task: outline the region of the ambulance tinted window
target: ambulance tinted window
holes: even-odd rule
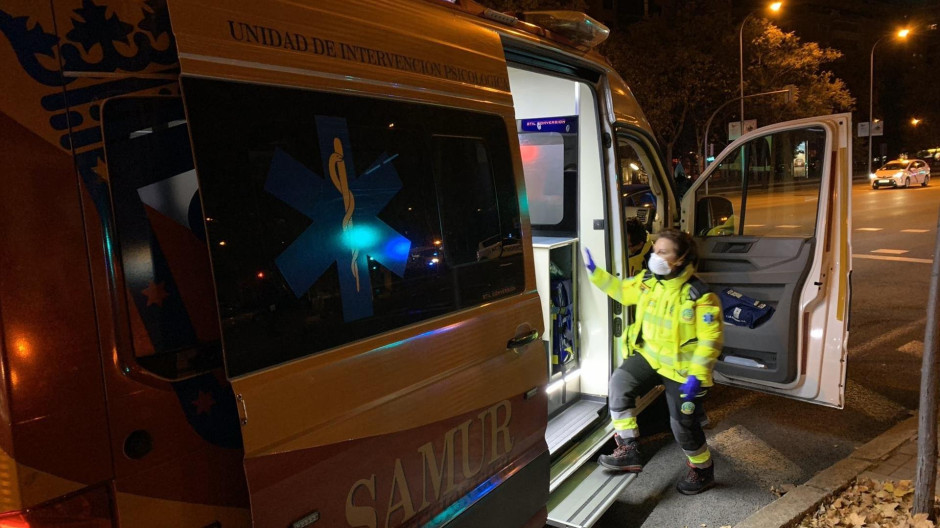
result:
[[[123,287],[132,339],[134,360],[142,367],[172,380],[221,365],[221,348],[217,310],[212,294],[212,279],[198,189],[182,102],[179,97],[122,97],[108,100],[102,111],[108,165],[106,175],[109,179],[117,239],[113,246],[122,264]]]
[[[293,89],[186,78],[183,83],[207,222],[229,375],[236,376],[524,290],[518,207],[505,124],[501,117],[437,107]]]

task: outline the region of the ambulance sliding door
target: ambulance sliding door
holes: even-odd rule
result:
[[[571,423],[592,424],[605,404],[610,365],[609,304],[606,295],[591,286],[583,266],[582,251],[586,246],[591,249],[598,266],[607,267],[607,237],[606,206],[597,97],[591,84],[585,80],[511,64],[509,70],[533,235],[534,263],[546,330],[543,339],[549,360],[549,414],[553,418],[547,437],[551,452],[570,438],[566,435],[554,436],[555,423],[566,423],[558,429],[579,432]],[[562,411],[570,415],[557,420]]]

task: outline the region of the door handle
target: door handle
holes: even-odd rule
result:
[[[533,342],[538,339],[540,333],[536,330],[534,330],[529,333],[525,335],[519,337],[515,337],[511,339],[507,342],[507,348],[513,349],[517,349],[525,346]]]

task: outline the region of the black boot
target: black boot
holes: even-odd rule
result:
[[[617,446],[611,455],[600,455],[598,462],[600,465],[608,469],[629,472],[641,472],[643,467],[642,458],[639,449],[637,440],[633,438],[622,439],[616,432],[614,436]]]
[[[679,480],[676,487],[679,492],[686,495],[692,495],[700,493],[706,490],[714,485],[714,463],[706,468],[698,468],[689,464],[689,470],[686,476]]]

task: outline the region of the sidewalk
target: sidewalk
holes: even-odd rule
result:
[[[917,449],[918,417],[912,416],[856,450],[853,454],[815,475],[812,479],[790,491],[779,499],[761,509],[734,526],[734,528],[758,528],[787,527],[795,525],[807,514],[813,511],[827,498],[839,493],[860,476],[882,481],[915,480],[917,463]]]

